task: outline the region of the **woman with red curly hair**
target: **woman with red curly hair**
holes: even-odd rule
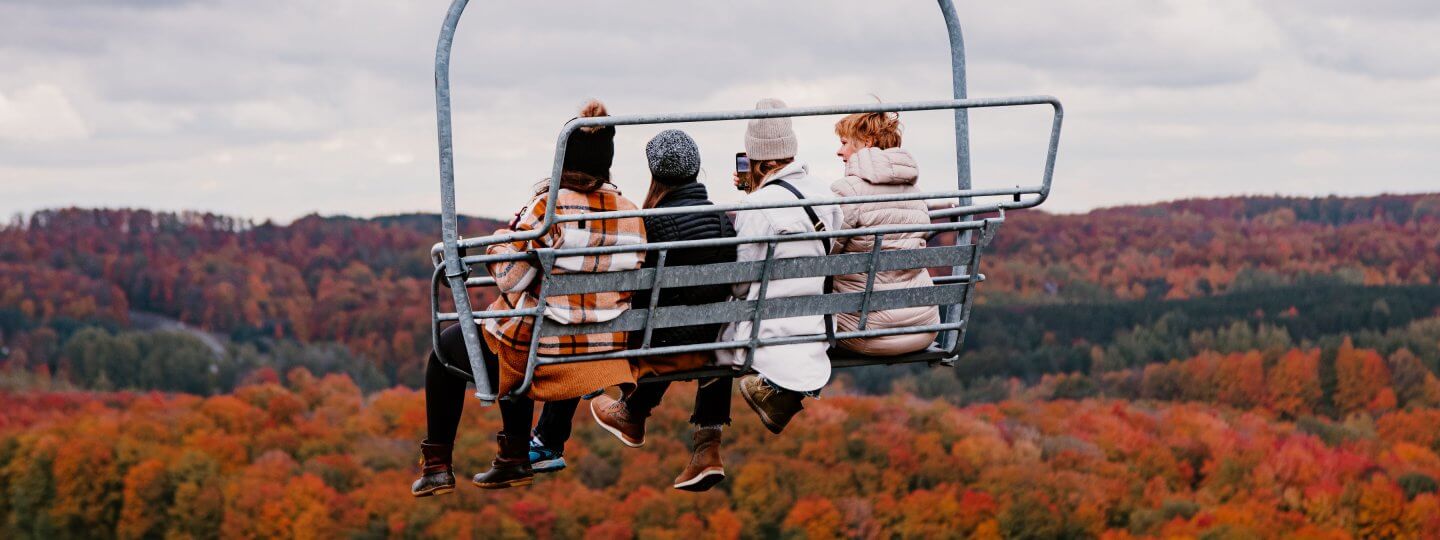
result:
[[[834,126],[841,144],[836,154],[845,162],[845,177],[833,183],[830,189],[840,197],[917,193],[918,167],[910,153],[901,148],[902,128],[897,113],[861,113],[845,116]],[[841,205],[845,229],[868,227],[930,224],[926,201],[877,202]],[[936,332],[849,339],[838,342],[840,347],[867,355],[890,356],[924,350],[936,338]],[[938,309],[932,306],[918,306],[869,313],[866,330],[933,325],[940,323]],[[878,272],[875,276],[874,291],[933,286],[926,268]],[[886,234],[883,238],[881,250],[920,249],[926,247],[926,234],[921,232]],[[832,246],[831,253],[869,253],[873,248],[875,236],[840,237]],[[867,273],[834,276],[833,288],[836,293],[862,292],[866,287]],[[859,314],[847,313],[834,316],[838,332],[849,332],[859,330]]]

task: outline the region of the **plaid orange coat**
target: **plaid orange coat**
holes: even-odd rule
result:
[[[620,218],[552,224],[543,236],[528,242],[515,242],[491,245],[486,252],[491,255],[522,252],[538,248],[566,248],[637,245],[645,242],[645,232],[642,218]],[[535,399],[548,400],[576,397],[594,389],[634,382],[624,359],[576,364],[545,366],[538,369],[531,394]],[[630,307],[631,292],[610,292],[547,296],[545,316],[548,324],[578,324],[609,321],[617,317]],[[529,261],[509,261],[489,264],[489,270],[502,294],[488,309],[493,310],[518,309],[536,306],[540,269]],[[508,389],[519,383],[514,378],[524,372],[524,351],[528,351],[534,322],[529,316],[484,320],[484,330],[511,354],[502,354],[501,389]],[[576,355],[627,349],[627,331],[596,334],[542,337],[537,344],[540,356]],[[607,184],[600,190],[584,193],[562,188],[557,195],[556,215],[568,215],[636,209],[613,185]],[[632,252],[611,255],[561,257],[556,260],[554,273],[588,273],[640,269],[644,253]],[[542,190],[531,199],[517,216],[512,228],[517,232],[535,230],[544,218],[547,193]],[[518,356],[519,366],[512,359]]]

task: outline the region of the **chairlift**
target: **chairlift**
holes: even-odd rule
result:
[[[545,365],[737,348],[753,350],[765,346],[828,341],[832,368],[921,363],[937,366],[954,366],[971,316],[975,286],[986,279],[979,271],[980,256],[1006,219],[1006,211],[1039,207],[1049,196],[1063,115],[1061,101],[1048,95],[969,99],[966,90],[966,65],[961,29],[951,0],[937,0],[949,34],[953,97],[946,100],[732,111],[642,114],[579,118],[567,121],[558,134],[543,225],[532,231],[462,238],[457,233],[449,68],[452,39],[468,0],[452,0],[442,27],[434,60],[441,190],[442,240],[432,247],[431,320],[432,344],[437,344],[443,323],[459,323],[473,376],[451,367],[476,385],[476,397],[488,405],[501,398],[489,384],[480,350],[479,320],[520,316],[534,319],[533,338],[620,331],[641,332],[648,338],[653,329],[750,320],[756,322],[797,316],[859,313],[861,322],[856,331],[729,341],[671,346],[651,346],[648,339],[638,349],[559,357],[539,356],[532,342],[523,381],[513,391],[514,397],[527,393],[537,367]],[[957,189],[933,192],[623,211],[556,216],[554,209],[568,137],[576,128],[691,123],[772,118],[952,109],[954,117],[957,170]],[[913,200],[941,201],[950,207],[931,211],[931,225],[883,226],[767,237],[709,239],[621,246],[533,250],[527,253],[484,255],[487,245],[537,239],[554,223],[584,220]],[[778,298],[719,302],[714,304],[660,307],[654,305],[636,306],[611,321],[579,325],[546,322],[545,296],[768,281],[784,279],[929,268],[947,268],[950,274],[933,277],[934,286],[878,291],[869,283],[863,292]],[[1049,106],[1053,111],[1043,176],[1039,185],[992,189],[972,189],[968,113],[971,108]],[[698,266],[658,267],[608,273],[554,274],[555,260],[561,257],[641,251],[647,252],[702,247],[726,247],[873,235],[876,247],[869,253],[774,259],[773,248],[764,260]],[[475,266],[511,260],[529,260],[541,270],[535,308],[475,311],[467,290],[496,287],[493,278],[473,275]],[[937,338],[926,350],[897,356],[879,357],[861,355],[832,346],[837,340],[937,332]],[[864,319],[871,312],[917,306],[939,306],[940,324],[867,330]],[[744,364],[648,376],[640,382],[683,380],[750,373],[749,359]],[[886,234],[924,232],[932,237],[928,248],[884,251],[879,248]],[[448,287],[454,311],[442,311],[441,285]],[[955,238],[942,246],[941,238]]]

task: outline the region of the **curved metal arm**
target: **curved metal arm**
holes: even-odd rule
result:
[[[445,258],[445,274],[458,312],[468,313],[472,311],[467,290],[464,283],[469,271],[459,257],[454,180],[454,166],[449,75],[450,50],[458,22],[469,0],[453,0],[441,29],[437,45],[435,61],[435,78],[442,213],[442,236]],[[487,371],[480,353],[481,344],[477,326],[472,318],[461,318],[457,323],[460,327],[472,370],[477,396],[483,404],[492,404],[496,398],[495,390],[490,388]]]

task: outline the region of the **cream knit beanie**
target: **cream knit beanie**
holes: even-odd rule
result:
[[[790,118],[749,119],[746,132],[744,146],[750,160],[776,160],[796,157],[798,144]],[[756,103],[756,109],[766,109],[785,108],[786,104],[781,100],[773,98],[765,98]]]

